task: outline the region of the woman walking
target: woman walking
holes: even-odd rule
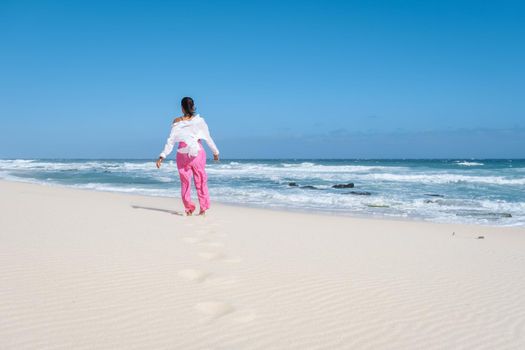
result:
[[[202,145],[201,140],[205,140],[213,153],[215,162],[219,160],[219,151],[210,135],[206,122],[200,115],[195,113],[194,100],[190,97],[184,97],[181,101],[181,105],[183,116],[176,118],[173,123],[170,134],[156,164],[159,169],[163,161],[171,152],[176,142],[179,142],[176,160],[178,170],[181,182],[181,193],[182,199],[185,209],[186,215],[192,215],[196,208],[191,199],[191,192],[190,188],[191,178],[193,177],[198,197],[200,208],[199,215],[204,215],[210,206],[210,202],[207,181],[207,175],[205,170],[206,160],[206,153]]]

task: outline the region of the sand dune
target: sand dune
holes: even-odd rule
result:
[[[525,349],[525,228],[504,228],[351,218],[214,205],[207,217],[183,217],[179,199],[147,197],[0,181],[0,349]]]

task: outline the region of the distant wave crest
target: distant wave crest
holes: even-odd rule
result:
[[[478,162],[461,161],[457,161],[456,164],[463,166],[471,167],[472,166],[482,166],[485,164]]]

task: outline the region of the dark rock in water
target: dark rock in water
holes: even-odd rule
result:
[[[332,188],[338,189],[343,188],[354,188],[354,183],[350,183],[346,184],[337,184],[332,186]]]
[[[433,203],[438,203],[436,201],[432,200],[424,200],[424,203],[428,203],[426,204]]]
[[[427,196],[435,197],[439,197],[443,198],[445,196],[443,195],[438,194],[434,194],[430,193],[432,194],[424,194]]]
[[[288,185],[292,187],[298,187],[302,189],[313,189],[317,190],[320,189],[316,187],[311,185],[300,186],[295,182],[289,182]]]
[[[343,194],[359,195],[363,195],[367,196],[372,194],[371,193],[366,191],[349,191],[351,192],[346,192]]]

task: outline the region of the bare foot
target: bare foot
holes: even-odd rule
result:
[[[201,210],[198,215],[201,216],[205,216],[206,211],[203,211]]]

